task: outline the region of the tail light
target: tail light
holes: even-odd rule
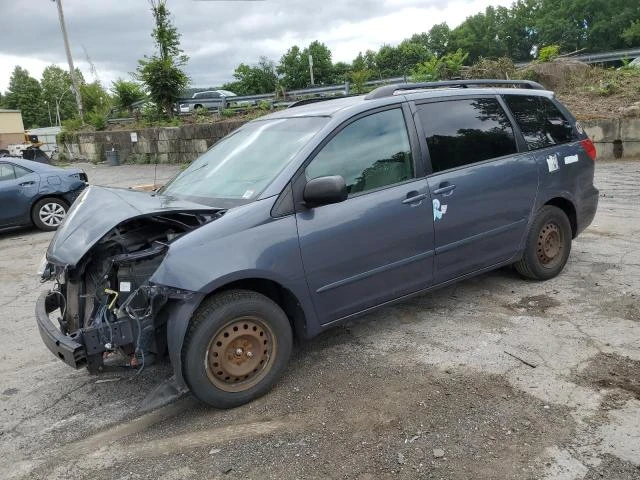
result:
[[[597,153],[596,148],[594,144],[591,139],[587,138],[580,142],[585,151],[590,158],[591,160],[595,161],[596,159]]]

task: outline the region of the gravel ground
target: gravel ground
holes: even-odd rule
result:
[[[52,234],[28,229],[0,234],[0,479],[103,479],[330,478],[371,479],[403,478],[466,479],[640,479],[640,221],[640,162],[598,163],[596,184],[601,190],[601,204],[593,225],[575,241],[568,265],[560,277],[541,283],[523,281],[508,269],[502,269],[376,312],[298,347],[286,375],[270,394],[248,405],[227,412],[207,408],[188,395],[169,405],[144,415],[137,409],[141,399],[171,372],[167,365],[148,366],[139,376],[128,372],[91,377],[84,370],[74,371],[52,356],[41,342],[34,320],[34,303],[42,288],[34,273]],[[85,167],[92,183],[124,186],[153,182],[154,166]],[[161,183],[177,171],[176,167],[158,165],[157,178]]]

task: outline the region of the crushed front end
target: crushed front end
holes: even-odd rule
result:
[[[167,324],[172,304],[188,301],[194,293],[150,283],[149,279],[163,260],[173,241],[222,215],[220,210],[174,210],[141,212],[129,219],[113,218],[119,223],[105,231],[88,227],[63,225],[71,234],[66,242],[53,240],[41,270],[42,280],[54,282],[53,288],[41,295],[36,306],[36,318],[42,339],[51,352],[67,364],[75,368],[86,366],[92,373],[100,372],[110,365],[117,366],[143,367],[167,351]],[[68,262],[60,261],[66,254],[61,246],[57,255],[56,245],[68,245],[79,238],[84,238],[85,250]],[[87,210],[87,198],[81,200]],[[68,220],[74,223],[73,212]],[[104,198],[104,190],[97,197]],[[87,236],[89,231],[93,231],[93,237]]]

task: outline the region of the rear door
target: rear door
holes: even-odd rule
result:
[[[32,199],[38,193],[39,183],[39,175],[19,166],[15,166],[11,163],[7,162],[0,162],[0,226],[5,226],[26,223],[29,221],[30,211]]]
[[[536,197],[538,185],[538,174],[534,157],[528,153],[519,153],[513,126],[499,99],[493,95],[477,97],[467,97],[441,101],[433,101],[416,105],[417,116],[422,127],[428,149],[432,171],[428,178],[432,199],[435,239],[435,262],[434,285],[508,261],[519,252]]]
[[[308,285],[320,322],[325,324],[384,302],[429,287],[432,281],[433,245],[433,222],[427,180],[420,175],[424,171],[419,161],[417,136],[408,109],[397,106],[363,114],[338,129],[312,158],[293,185],[297,201],[296,214],[300,248]],[[348,187],[348,199],[340,203],[308,209],[301,205],[302,190],[308,180],[327,175],[342,175]]]

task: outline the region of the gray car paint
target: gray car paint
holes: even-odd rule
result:
[[[0,181],[0,204],[2,208],[0,212],[0,228],[29,225],[31,224],[31,213],[33,205],[39,200],[48,196],[63,198],[67,203],[71,204],[86,185],[83,181],[70,176],[74,174],[83,173],[82,169],[72,168],[61,168],[46,164],[12,157],[1,157],[0,162],[20,166],[32,172],[16,179]]]
[[[120,188],[93,186],[89,186],[79,197],[70,209],[64,222],[57,230],[47,250],[47,258],[53,263],[72,267],[76,265],[88,250],[114,227],[126,220],[143,216],[172,211],[197,211],[201,212],[216,211],[211,207],[153,193]]]
[[[328,101],[277,112],[254,121],[301,116],[330,116],[328,123],[295,157],[254,202],[229,209],[225,215],[172,242],[160,266],[149,280],[153,283],[195,293],[197,301],[215,290],[238,280],[259,279],[273,281],[293,295],[304,314],[304,324],[295,334],[309,338],[331,325],[374,308],[516,261],[522,253],[525,235],[535,212],[550,199],[563,198],[571,202],[580,216],[578,223],[582,229],[592,220],[597,204],[597,191],[593,186],[594,163],[577,143],[531,153],[522,150],[523,140],[518,137],[519,154],[432,175],[424,140],[416,141],[416,128],[411,115],[406,115],[419,177],[409,182],[372,191],[337,204],[308,209],[303,203],[299,171],[330,134],[358,114],[402,102],[406,111],[413,102],[436,97],[513,94],[541,95],[553,99],[553,93],[526,89],[450,89],[400,95],[369,101],[357,97]],[[76,262],[106,230],[131,215],[137,215],[180,206],[159,195],[155,197],[127,195],[121,214],[109,214],[91,234],[82,232],[89,214],[88,193],[59,234],[66,242],[53,241],[47,258]],[[170,355],[180,385],[182,372],[179,363],[184,333],[198,301],[176,307],[168,325]],[[447,182],[457,184],[446,217],[449,223],[434,227],[431,203],[435,190]],[[547,150],[579,155],[580,161],[552,174],[546,170]],[[410,206],[402,203],[412,191],[424,194],[422,201]],[[273,215],[274,208],[281,203],[291,202],[282,215]],[[75,235],[88,241],[72,241]]]

